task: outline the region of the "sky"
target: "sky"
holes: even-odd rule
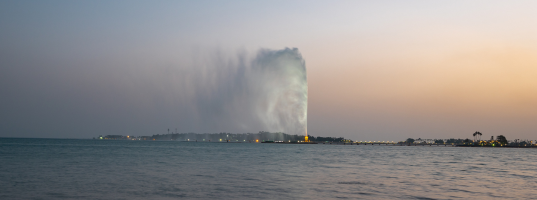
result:
[[[254,60],[262,49],[276,51],[288,48],[298,48],[307,69],[308,93],[307,128],[310,135],[340,137],[356,140],[404,140],[408,138],[471,138],[475,131],[483,132],[483,138],[503,134],[509,139],[537,139],[537,25],[537,1],[531,1],[51,1],[0,0],[0,137],[90,138],[106,134],[139,135],[166,134],[168,129],[180,132],[257,132],[263,130],[246,130],[234,124],[219,125],[214,119],[197,118],[190,95],[215,90],[203,87],[211,78],[195,79],[192,74],[227,76],[224,68],[235,72],[241,60]]]

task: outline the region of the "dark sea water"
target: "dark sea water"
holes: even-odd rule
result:
[[[537,149],[481,148],[446,147],[318,145],[238,143],[215,143],[163,141],[124,141],[49,139],[24,139],[0,138],[0,199],[332,199],[337,198],[360,199],[391,199],[395,198],[414,199],[508,199],[537,199]]]

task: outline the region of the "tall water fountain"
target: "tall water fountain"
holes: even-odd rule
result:
[[[184,103],[180,105],[196,105],[192,111],[192,115],[197,117],[196,123],[191,125],[192,130],[242,132],[260,131],[283,132],[288,134],[307,135],[307,118],[308,88],[305,62],[297,48],[286,48],[281,50],[260,49],[254,56],[250,57],[240,54],[234,59],[226,60],[226,56],[218,56],[212,58],[214,62],[186,68],[193,71],[186,71],[181,74],[189,74],[183,77],[184,91],[189,91],[188,96],[192,102]]]

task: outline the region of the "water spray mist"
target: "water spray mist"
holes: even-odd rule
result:
[[[189,74],[184,79],[185,90],[190,91],[189,96],[196,107],[192,111],[200,124],[192,124],[194,130],[213,131],[245,132],[258,131],[283,132],[288,134],[307,135],[307,115],[308,93],[307,76],[305,62],[297,48],[286,48],[281,50],[260,49],[252,58],[239,53],[238,59],[223,60],[220,55],[211,63],[189,68],[193,70],[182,74]]]

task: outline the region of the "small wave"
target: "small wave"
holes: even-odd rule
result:
[[[469,193],[473,193],[473,194],[477,192],[475,192],[461,189],[457,189],[455,188],[453,189],[447,189],[451,191],[464,192]]]
[[[338,184],[366,184],[361,182],[355,181],[351,181],[349,182],[338,182]]]
[[[515,174],[511,174],[509,175],[520,177],[524,179],[533,179],[536,177],[525,175]]]
[[[433,198],[425,197],[415,196],[411,196],[411,198],[425,200],[436,200]]]

